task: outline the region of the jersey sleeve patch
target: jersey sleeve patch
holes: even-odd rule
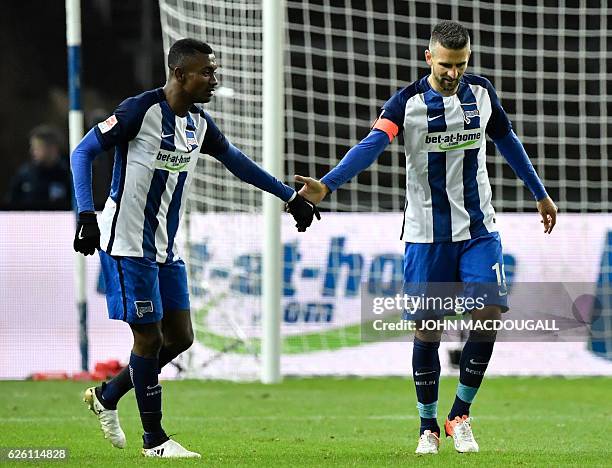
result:
[[[118,122],[118,121],[117,117],[113,114],[108,118],[104,121],[99,123],[98,127],[101,133],[104,134],[111,130]]]
[[[372,129],[377,129],[382,131],[386,133],[389,139],[389,142],[392,142],[397,135],[399,131],[399,126],[390,120],[383,117],[382,113],[381,116],[373,123]]]

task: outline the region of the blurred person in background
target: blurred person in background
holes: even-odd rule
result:
[[[71,178],[67,160],[62,151],[64,138],[59,129],[50,125],[39,125],[30,132],[30,153],[31,159],[21,166],[12,180],[6,197],[6,201],[10,208],[29,210],[71,210]]]

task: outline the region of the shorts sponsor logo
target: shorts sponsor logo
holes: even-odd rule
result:
[[[102,134],[106,133],[112,129],[118,122],[118,121],[115,115],[113,114],[108,118],[104,121],[99,123],[98,127]]]
[[[482,138],[482,132],[479,128],[475,130],[465,130],[450,132],[439,132],[425,135],[425,144],[429,152],[444,152],[448,151],[474,148],[479,146]]]
[[[179,152],[173,152],[160,150],[157,155],[155,165],[157,168],[166,170],[170,172],[179,172],[183,171],[187,167],[191,160],[191,156],[187,154]]]
[[[146,301],[134,301],[135,306],[136,310],[136,314],[139,318],[143,318],[144,314],[150,313],[153,313],[154,309],[153,306],[152,301],[148,300]]]

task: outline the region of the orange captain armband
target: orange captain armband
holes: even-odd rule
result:
[[[398,133],[399,129],[397,125],[392,121],[381,116],[373,123],[372,129],[377,129],[382,131],[386,133],[389,139],[389,142],[392,142],[395,137]]]

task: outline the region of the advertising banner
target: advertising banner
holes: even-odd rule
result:
[[[365,339],[362,330],[364,296],[385,295],[402,288],[404,243],[399,240],[402,213],[323,213],[323,220],[315,223],[306,233],[297,233],[289,216],[283,215],[282,238],[282,320],[283,352],[281,362],[283,375],[410,375],[411,332],[402,333],[400,340],[386,336]],[[73,254],[74,219],[72,213],[0,213],[0,378],[24,378],[36,371],[79,371],[78,316],[74,303]],[[178,365],[165,368],[162,377],[186,376],[210,378],[251,379],[259,377],[261,334],[261,251],[262,227],[260,215],[211,213],[192,215],[189,220],[189,242],[183,242],[180,253],[187,261],[190,278],[192,310],[196,341],[191,350],[179,358]],[[500,275],[521,294],[519,303],[529,304],[529,296],[541,292],[534,302],[539,308],[568,283],[581,284],[551,313],[571,321],[589,314],[594,302],[572,310],[579,295],[597,299],[603,277],[612,221],[610,215],[561,215],[553,235],[545,235],[537,214],[499,214],[496,221],[504,248],[503,265],[498,265]],[[602,355],[609,353],[612,327],[604,318],[594,327],[564,334],[572,338],[558,341],[541,338],[498,341],[488,372],[495,375],[612,375],[612,362],[593,353],[591,347]],[[88,326],[90,365],[109,358],[126,361],[131,347],[131,334],[126,323],[108,320],[99,269],[99,261],[97,256],[87,258],[89,299]],[[455,374],[452,357],[461,347],[461,336],[442,342],[440,354],[443,375]],[[503,317],[521,317],[517,309],[514,313],[510,296],[510,309]]]

